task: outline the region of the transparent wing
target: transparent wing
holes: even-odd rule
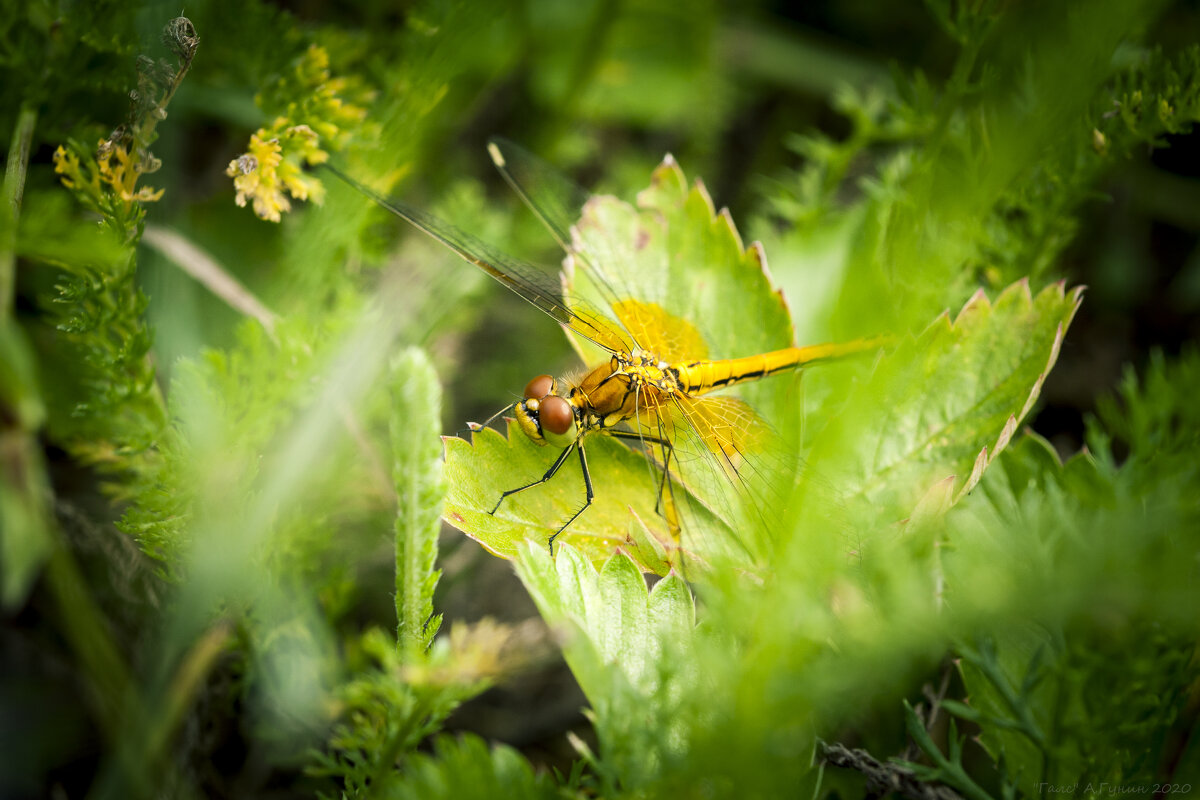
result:
[[[468,262],[480,268],[509,289],[560,323],[612,353],[628,352],[635,345],[611,318],[583,302],[574,300],[568,305],[562,295],[561,281],[556,270],[551,272],[530,263],[511,257],[451,224],[434,216],[379,194],[327,163],[325,168],[358,191],[440,242]]]
[[[591,237],[585,246],[571,231],[585,216],[586,209],[595,198],[537,157],[508,140],[496,137],[489,140],[488,150],[498,170],[513,189],[543,223],[568,255],[570,267],[588,282],[598,298],[611,308],[619,319],[616,309],[621,302],[630,298],[643,298],[638,288],[630,284],[613,242]],[[638,332],[628,329],[628,333],[636,346],[645,349],[653,349],[649,343],[638,338]],[[570,307],[583,303],[580,291],[574,291],[569,298]]]
[[[548,165],[511,141],[494,136],[488,143],[488,151],[497,168],[512,188],[543,222],[565,252],[572,249],[571,227],[578,221],[589,194]]]
[[[775,431],[744,402],[736,398],[678,395],[662,399],[661,405],[645,407],[638,416],[635,427],[648,440],[668,440],[671,444],[670,456],[662,447],[648,447],[660,469],[667,457],[671,459],[670,479],[665,489],[671,514],[680,511],[685,539],[681,543],[687,552],[704,556],[724,553],[740,561],[767,553],[766,541],[772,536],[794,479],[795,459],[788,459],[788,448]],[[726,537],[694,539],[701,528],[687,520],[687,506],[678,504],[680,488],[726,523]]]
[[[707,450],[717,457],[725,469],[737,472],[753,454],[764,451],[771,435],[770,427],[742,400],[730,397],[695,398],[685,395],[674,398],[674,411],[694,429]]]

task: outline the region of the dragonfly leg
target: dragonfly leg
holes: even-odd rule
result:
[[[562,532],[592,504],[594,497],[593,487],[583,447],[579,444],[578,451],[582,475],[585,484],[586,496],[585,504],[574,513],[548,540],[548,545],[551,557],[553,557],[553,542]]]
[[[663,448],[663,467],[655,510],[660,516],[667,517],[663,507],[663,503],[666,492],[672,492],[672,506],[674,506],[673,489],[673,485],[669,481],[669,463],[674,453],[674,446],[667,440],[662,440],[658,442]]]
[[[608,431],[607,433],[619,439],[629,439],[645,445],[650,444],[662,447],[662,474],[659,478],[659,492],[654,504],[654,513],[660,516],[672,533],[678,535],[679,525],[678,507],[674,501],[674,485],[671,481],[671,458],[674,454],[674,443],[665,437],[649,437],[645,434],[628,431]],[[664,500],[669,494],[671,499],[671,508],[664,507]]]
[[[494,515],[504,500],[508,497],[547,482],[554,477],[574,448],[578,446],[578,442],[574,442],[563,450],[555,461],[547,471],[540,479],[514,489],[505,491],[501,496],[489,514]]]
[[[574,449],[578,450],[582,474],[584,480],[586,492],[586,502],[547,540],[551,556],[553,556],[553,542],[578,516],[592,504],[594,497],[594,491],[583,447],[578,442],[574,442],[563,450],[559,456],[543,476],[537,480],[503,493],[494,507],[489,513],[494,515],[499,508],[505,498],[542,484],[546,483],[556,475]]]
[[[654,512],[661,517],[667,518],[662,512],[662,494],[672,490],[667,476],[671,474],[671,458],[674,454],[674,446],[669,438],[649,437],[643,434],[626,431],[607,431],[611,435],[620,439],[630,439],[644,444],[648,443],[662,447],[662,476],[659,480],[659,500],[654,506]]]

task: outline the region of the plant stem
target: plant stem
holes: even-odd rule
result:
[[[427,647],[440,621],[433,614],[432,595],[440,573],[436,570],[437,541],[445,489],[437,434],[440,416],[440,394],[436,373],[424,351],[414,348],[402,355],[393,367],[395,405],[391,434],[394,463],[394,481],[398,502],[395,530],[397,643],[409,655],[421,652]]]
[[[0,323],[4,322],[11,313],[15,283],[16,245],[17,222],[19,218],[33,134],[37,119],[37,110],[25,104],[19,112],[8,154],[3,187],[4,206],[0,213]]]

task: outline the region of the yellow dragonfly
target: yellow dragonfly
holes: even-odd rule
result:
[[[874,339],[801,347],[789,346],[720,359],[710,356],[709,338],[687,317],[687,297],[722,292],[721,280],[696,269],[693,285],[671,285],[656,268],[628,269],[638,254],[674,244],[653,241],[663,233],[650,224],[600,231],[605,201],[613,198],[591,197],[535,157],[510,142],[494,138],[487,149],[504,178],[547,227],[567,254],[562,274],[511,257],[441,219],[380,195],[331,167],[342,180],[452,250],[598,349],[600,361],[577,380],[560,380],[544,373],[529,381],[521,398],[492,418],[511,411],[520,429],[535,443],[561,449],[544,474],[500,494],[490,512],[494,516],[508,498],[551,481],[575,454],[585,487],[581,504],[547,539],[552,556],[556,539],[592,505],[595,493],[584,442],[595,433],[637,443],[657,463],[658,511],[676,537],[681,527],[673,487],[686,468],[695,483],[711,482],[713,474],[735,485],[753,506],[773,501],[750,487],[762,487],[764,454],[772,449],[773,432],[744,400],[727,396],[709,396],[712,392],[823,361],[876,349],[882,340]],[[754,320],[743,315],[781,315],[791,329],[782,297],[768,289],[769,309],[734,309],[744,330],[716,338],[757,342]],[[749,278],[769,283],[758,249],[745,250],[737,240]],[[716,249],[738,237],[727,214],[719,217],[708,212],[734,239],[716,237],[710,247]],[[664,182],[683,178],[669,156],[655,176]]]

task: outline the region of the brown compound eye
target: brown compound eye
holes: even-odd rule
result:
[[[554,386],[554,380],[552,376],[548,375],[539,375],[531,380],[525,387],[523,396],[527,399],[541,399],[552,393]]]
[[[540,405],[538,416],[543,429],[555,435],[562,435],[567,433],[571,428],[574,422],[574,415],[571,405],[563,398],[556,395],[550,395],[543,398]]]

